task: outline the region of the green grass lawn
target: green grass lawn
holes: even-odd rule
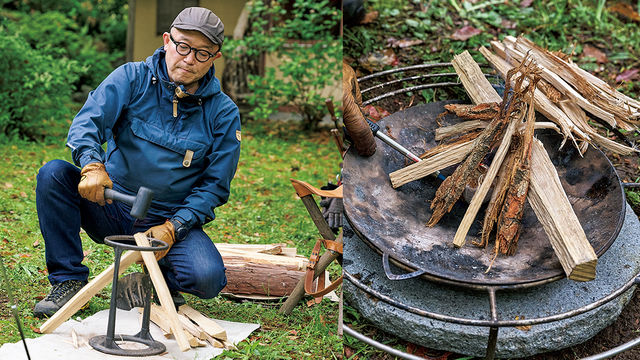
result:
[[[298,248],[299,253],[309,256],[318,233],[301,201],[297,198],[288,178],[302,179],[318,187],[336,178],[340,164],[340,157],[327,131],[309,134],[301,131],[296,123],[248,122],[243,125],[242,149],[240,160],[228,203],[217,210],[217,219],[204,227],[214,242],[245,243],[285,243]],[[7,268],[21,321],[27,337],[39,336],[33,330],[41,325],[42,321],[32,316],[32,309],[36,302],[48,293],[49,286],[44,258],[44,243],[39,230],[35,202],[36,175],[39,168],[50,159],[70,160],[70,151],[64,147],[65,133],[57,130],[57,135],[48,138],[46,144],[17,141],[6,141],[0,145],[0,253]],[[187,294],[187,302],[208,316],[231,321],[260,323],[262,327],[232,351],[227,351],[219,358],[248,359],[264,359],[339,358],[342,353],[342,340],[337,335],[338,304],[324,300],[320,305],[309,308],[301,303],[289,317],[277,313],[280,303],[235,302],[221,297],[205,301]],[[86,257],[84,262],[90,269],[92,278],[113,262],[113,252],[110,247],[94,243],[84,234],[83,241]],[[7,284],[0,280],[0,344],[20,340],[16,324],[11,316],[6,292]],[[91,299],[89,308],[74,315],[84,318],[109,307],[110,286]],[[338,265],[332,265],[331,271],[335,274],[339,272]]]

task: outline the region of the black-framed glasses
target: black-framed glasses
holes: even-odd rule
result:
[[[174,40],[174,39],[170,33],[170,38],[172,42],[176,45],[176,50],[179,54],[183,56],[187,56],[191,51],[194,51],[196,60],[200,62],[205,62],[216,55],[219,50],[213,54],[206,50],[193,48],[186,43]]]

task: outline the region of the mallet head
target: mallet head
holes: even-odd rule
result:
[[[153,191],[148,188],[144,187],[140,187],[131,208],[130,214],[134,217],[138,219],[144,219],[151,204],[153,196]]]

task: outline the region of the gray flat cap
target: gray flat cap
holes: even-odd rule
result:
[[[224,40],[224,25],[217,15],[214,14],[211,10],[201,7],[189,7],[181,11],[174,20],[171,26],[183,30],[195,30],[200,32],[215,44],[221,46]]]

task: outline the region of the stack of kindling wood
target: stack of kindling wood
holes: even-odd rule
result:
[[[444,109],[468,121],[436,129],[436,140],[442,143],[421,156],[424,160],[391,173],[390,180],[394,188],[459,163],[457,169],[440,186],[431,204],[432,214],[427,226],[434,226],[452,207],[467,188],[476,189],[452,243],[458,247],[463,245],[470,227],[481,205],[488,198],[481,239],[475,245],[486,246],[495,227],[496,237],[495,254],[513,255],[516,250],[525,200],[529,201],[568,277],[575,280],[586,281],[594,279],[597,257],[586,236],[561,185],[557,172],[542,144],[533,137],[534,129],[545,128],[553,129],[564,136],[561,148],[568,138],[582,155],[590,144],[621,154],[630,154],[638,150],[599,135],[590,125],[585,111],[614,127],[626,130],[636,129],[639,120],[640,102],[624,95],[571,62],[566,55],[548,51],[523,38],[506,37],[503,43],[492,42],[494,53],[483,47],[479,50],[506,80],[506,90],[501,99],[467,51],[454,57],[452,63],[474,105],[446,105]],[[544,115],[551,122],[535,122],[534,109]],[[490,164],[484,164],[490,156],[495,152]],[[493,186],[493,192],[487,196]]]
[[[625,130],[635,130],[640,120],[640,102],[619,92],[602,80],[582,69],[570,60],[570,56],[559,52],[552,52],[541,47],[521,36],[517,38],[507,36],[502,43],[497,41],[491,42],[492,52],[483,47],[479,49],[491,65],[504,77],[507,71],[521,62],[528,55],[537,62],[542,78],[535,93],[535,109],[558,126],[564,137],[576,145],[582,154],[586,151],[588,144],[593,144],[615,153],[627,155],[633,153],[635,149],[618,143],[598,134],[588,123],[586,112],[614,127]]]
[[[225,330],[214,320],[209,318],[187,305],[182,305],[178,310],[178,319],[181,326],[182,336],[186,337],[191,348],[197,347],[206,346],[206,342],[210,343],[213,347],[229,349],[234,348],[233,344],[227,342],[227,335]],[[166,312],[161,306],[151,303],[150,320],[158,326],[163,332],[165,337],[173,336],[178,338],[172,329],[172,325]],[[142,313],[142,307],[138,310]]]

